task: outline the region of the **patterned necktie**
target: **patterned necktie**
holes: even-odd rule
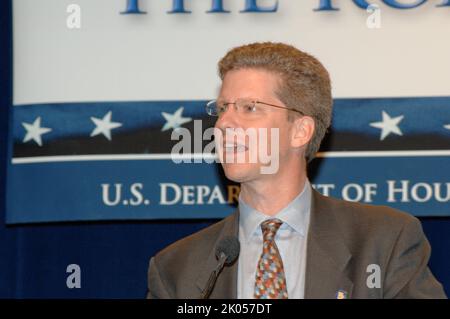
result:
[[[281,257],[274,239],[277,231],[283,222],[278,219],[270,219],[262,223],[261,227],[263,234],[263,250],[257,267],[256,276],[254,296],[257,299],[288,299],[284,269]]]

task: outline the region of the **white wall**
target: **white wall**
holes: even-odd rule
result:
[[[369,13],[355,6],[352,1],[334,1],[340,12],[314,12],[319,0],[279,0],[279,12],[268,14],[241,14],[245,0],[224,0],[225,7],[233,12],[229,14],[205,14],[212,2],[206,0],[186,0],[186,6],[193,14],[166,14],[171,8],[172,0],[140,0],[141,10],[147,11],[147,15],[119,15],[125,8],[126,0],[14,0],[14,104],[58,102],[160,100],[192,100],[213,98],[220,83],[216,71],[216,62],[231,47],[249,42],[266,40],[288,42],[318,57],[332,73],[334,97],[372,97],[435,96],[450,95],[450,40],[450,7],[436,8],[441,1],[431,0],[419,8],[407,10],[392,9],[378,0],[371,0],[381,6],[381,29],[369,29],[366,24]],[[66,27],[66,7],[73,3],[81,5],[81,30],[71,30]],[[258,1],[261,5],[274,3],[274,0]]]

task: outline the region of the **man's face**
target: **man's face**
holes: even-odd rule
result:
[[[222,156],[222,163],[226,176],[230,179],[237,182],[249,182],[268,177],[279,172],[278,166],[283,165],[287,158],[294,155],[291,151],[290,140],[292,123],[288,119],[287,110],[260,104],[258,104],[258,114],[250,114],[239,112],[235,109],[234,105],[230,104],[224,113],[218,118],[215,127],[221,130],[223,137],[223,143],[218,143],[217,150]],[[275,93],[279,83],[279,75],[258,69],[240,69],[227,72],[224,78],[217,102],[234,102],[239,99],[245,99],[256,100],[280,106],[285,106],[277,97]],[[278,160],[276,171],[270,174],[262,174],[261,167],[270,165],[265,161],[261,161],[260,152],[267,154],[272,160]],[[238,133],[230,139],[229,131],[248,131],[256,132],[257,138],[257,144],[249,142],[249,136]],[[250,151],[258,155],[256,161],[251,160]],[[267,138],[262,138],[261,133],[263,129]],[[239,158],[245,157],[245,161],[235,161]],[[233,161],[226,160],[231,157],[235,157]],[[278,136],[273,132],[278,129]],[[256,151],[252,146],[258,147]],[[264,151],[260,150],[262,146]]]

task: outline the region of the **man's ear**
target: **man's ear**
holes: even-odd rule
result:
[[[299,117],[295,119],[293,123],[292,128],[291,146],[297,148],[301,147],[307,144],[312,139],[315,129],[315,123],[313,118],[308,116],[302,116],[304,117]]]

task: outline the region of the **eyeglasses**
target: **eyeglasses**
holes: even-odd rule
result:
[[[261,105],[264,105],[296,112],[302,115],[306,115],[304,113],[296,109],[272,104],[256,100],[250,99],[238,99],[234,102],[222,102],[215,100],[210,101],[206,105],[206,111],[208,115],[213,116],[217,116],[219,117],[224,114],[227,110],[229,105],[234,105],[237,112],[244,115],[254,115],[261,114],[263,111]]]

